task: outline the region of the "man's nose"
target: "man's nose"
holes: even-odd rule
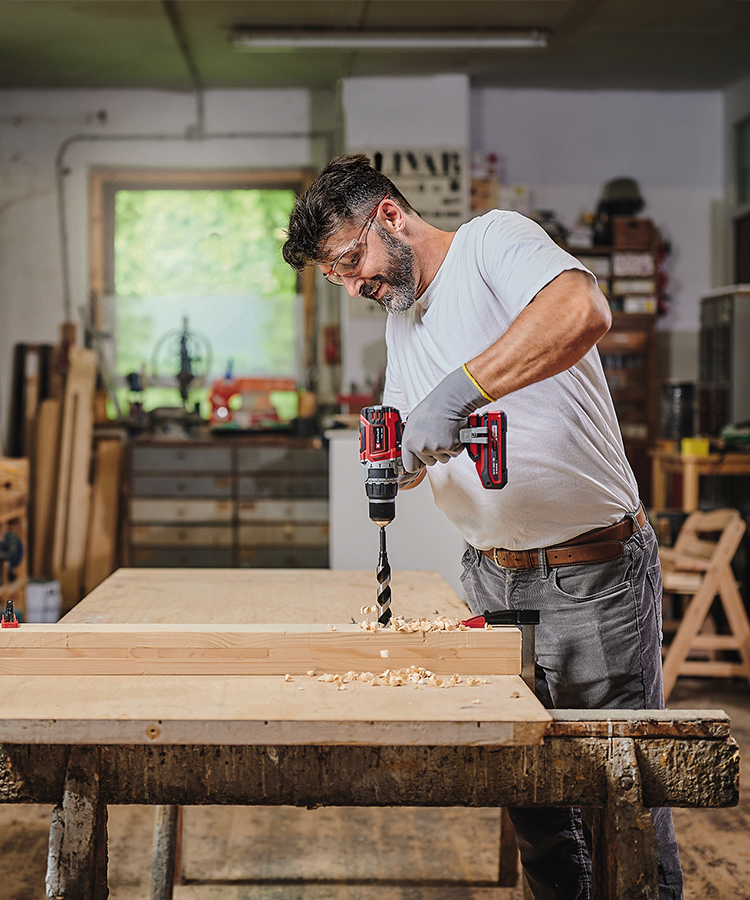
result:
[[[366,281],[360,277],[344,278],[344,286],[350,296],[353,297],[359,296],[362,288],[365,282]]]

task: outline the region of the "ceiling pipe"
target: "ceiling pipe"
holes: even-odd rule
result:
[[[187,136],[193,138],[202,138],[205,133],[205,111],[204,100],[205,86],[192,52],[182,18],[177,7],[176,0],[162,0],[162,6],[168,19],[176,41],[191,78],[196,98],[196,125],[187,129]]]

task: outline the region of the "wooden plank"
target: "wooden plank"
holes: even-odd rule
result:
[[[606,803],[612,742],[609,738],[578,740],[551,739],[532,745],[474,746],[470,732],[465,743],[421,746],[372,744],[305,745],[264,743],[183,745],[166,740],[155,747],[141,735],[137,742],[114,743],[100,751],[102,793],[107,804],[206,804],[317,806],[387,806],[536,807],[563,806],[603,807]],[[728,807],[737,805],[739,794],[740,752],[734,740],[665,739],[637,742],[635,747],[643,786],[643,804],[647,807]],[[0,748],[0,802],[57,803],[61,795],[67,754],[66,746],[36,744],[28,742],[6,743]],[[411,696],[428,696],[426,692],[407,692]],[[443,699],[454,690],[437,692]],[[348,695],[334,691],[337,699]]]
[[[361,683],[347,684],[345,690],[308,676],[295,676],[291,682],[279,676],[205,678],[198,676],[150,676],[135,685],[129,676],[46,676],[2,677],[4,698],[0,732],[1,743],[271,745],[420,745],[517,746],[540,743],[551,717],[518,676],[489,676],[489,682],[472,687],[465,681],[451,688],[375,687]]]
[[[119,509],[120,474],[123,455],[123,442],[118,439],[99,440],[96,447],[94,463],[94,475],[84,571],[84,587],[87,594],[113,572],[116,564],[118,515]]]
[[[95,352],[71,346],[69,350],[69,361],[62,414],[61,444],[57,486],[57,505],[54,532],[52,567],[54,576],[60,580],[64,604],[70,607],[81,598],[90,491],[89,474],[93,420],[93,397],[97,365]]]
[[[38,578],[50,578],[52,571],[52,552],[57,480],[59,461],[59,448],[61,404],[58,399],[46,399],[41,404],[38,411],[35,432],[35,450],[33,462],[34,476],[33,482],[32,559],[32,574]]]
[[[317,624],[361,622],[361,607],[374,601],[378,593],[375,571],[335,571],[324,569],[169,569],[123,568],[118,570],[66,615],[65,622],[119,623],[258,623],[303,622]],[[442,615],[464,619],[470,615],[468,608],[438,572],[398,570],[392,574],[393,614],[414,618]]]
[[[519,674],[521,665],[521,631],[513,627],[417,633],[403,633],[387,628],[372,632],[350,625],[332,626],[310,625],[217,625],[200,629],[192,625],[65,624],[29,624],[0,632],[0,674],[59,674],[104,675],[197,674],[293,675],[358,672],[381,672],[385,669],[399,670],[410,666],[425,667],[437,675]]]
[[[657,737],[694,737],[723,739],[730,736],[730,717],[722,710],[667,709],[663,710],[550,710],[552,721],[550,736],[575,738],[594,737],[652,738]]]

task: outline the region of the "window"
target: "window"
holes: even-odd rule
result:
[[[145,375],[144,408],[181,405],[178,375],[187,358],[193,379],[186,393],[189,407],[199,402],[204,413],[208,412],[207,397],[214,380],[230,373],[235,377],[289,376],[302,383],[310,361],[302,339],[315,315],[310,282],[303,297],[297,275],[283,262],[280,250],[296,191],[302,186],[302,178],[274,175],[211,173],[151,173],[120,171],[92,174],[92,314],[114,338],[109,354],[109,369],[121,407],[127,408],[129,376],[134,373]]]

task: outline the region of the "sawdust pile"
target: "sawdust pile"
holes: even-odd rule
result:
[[[324,674],[318,677],[318,681],[335,684],[339,690],[344,690],[348,683],[357,682],[366,683],[373,687],[378,686],[398,687],[405,685],[410,685],[417,688],[426,687],[450,688],[462,683],[474,686],[487,683],[487,679],[472,676],[464,678],[456,674],[444,677],[439,676],[424,667],[410,666],[405,668],[395,669],[388,669],[378,674],[370,672],[358,672],[350,671],[343,675],[337,674]]]
[[[409,619],[399,616],[393,618],[387,626],[383,626],[377,622],[372,622],[367,619],[359,623],[359,628],[368,631],[392,631],[404,633],[419,633],[455,631],[463,631],[472,630],[462,624],[462,620],[441,616],[434,618]],[[374,608],[369,606],[363,606],[360,611],[365,615],[374,612]],[[485,626],[488,630],[492,626]]]

